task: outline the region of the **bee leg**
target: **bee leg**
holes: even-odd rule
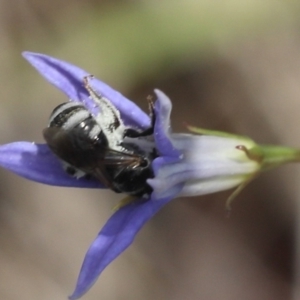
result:
[[[130,204],[134,203],[137,199],[138,198],[130,195],[127,196],[121,200],[118,204],[114,206],[112,210],[114,211],[112,212],[115,212],[122,208],[123,207],[129,204]]]
[[[102,129],[107,135],[114,133],[115,135],[117,131],[121,132],[120,135],[124,135],[123,134],[125,127],[121,118],[120,113],[116,107],[107,99],[100,94],[98,94],[90,85],[89,81],[95,77],[92,75],[88,75],[83,78],[83,84],[88,93],[89,93],[90,97],[94,102],[100,109],[101,113],[95,116],[94,115],[95,119]],[[106,118],[102,118],[105,114]]]
[[[154,127],[156,118],[154,108],[154,101],[152,96],[148,96],[147,98],[149,110],[150,111],[149,115],[151,119],[151,126],[145,130],[144,131],[140,131],[130,128],[126,129],[124,134],[124,138],[125,137],[135,138],[140,137],[153,135],[154,131]]]
[[[154,105],[155,103],[152,96],[150,94],[147,98],[149,111],[150,112],[149,115],[151,119],[151,128],[154,129],[155,122],[156,118],[155,114]]]

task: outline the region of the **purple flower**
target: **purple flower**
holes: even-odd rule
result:
[[[171,103],[168,97],[159,90],[155,90],[157,98],[154,109],[156,116],[154,128],[154,140],[158,156],[152,163],[155,177],[147,181],[154,190],[147,201],[137,201],[122,207],[113,214],[99,233],[87,252],[79,276],[75,290],[69,299],[77,299],[87,292],[107,265],[111,262],[129,246],[142,226],[167,203],[175,197],[201,195],[215,192],[238,186],[238,190],[259,172],[262,165],[263,152],[253,141],[247,138],[221,133],[190,128],[194,131],[201,134],[176,134],[171,132],[170,123]],[[102,183],[94,179],[76,178],[70,176],[64,171],[61,163],[53,154],[46,144],[39,144],[28,142],[17,142],[0,146],[0,165],[5,168],[28,179],[47,184],[61,186],[95,188],[103,188]],[[97,115],[99,110],[83,86],[83,78],[89,74],[81,69],[66,62],[45,55],[25,52],[24,57],[51,83],[62,91],[72,101],[81,101],[93,115]],[[91,84],[94,89],[110,101],[119,110],[122,119],[126,125],[142,129],[150,127],[150,117],[142,111],[133,103],[118,92],[99,80],[94,79]]]

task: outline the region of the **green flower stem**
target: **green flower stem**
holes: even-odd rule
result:
[[[262,145],[258,147],[262,153],[263,159],[261,167],[261,171],[265,171],[283,164],[293,162],[300,162],[300,150],[292,148],[280,146],[266,145]]]

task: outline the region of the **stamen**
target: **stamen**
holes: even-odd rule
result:
[[[131,204],[135,202],[138,198],[130,195],[128,196],[127,196],[121,200],[118,204],[113,207],[112,211],[115,212],[122,208],[123,207],[129,204]]]

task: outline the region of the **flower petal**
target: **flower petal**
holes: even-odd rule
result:
[[[15,142],[13,143],[7,144],[0,146],[0,165],[5,168],[21,176],[31,180],[46,184],[59,186],[74,187],[97,188],[101,188],[105,187],[97,180],[93,179],[88,180],[84,178],[78,179],[70,176],[63,170],[61,162],[53,154],[46,144],[38,144],[27,142]]]
[[[27,59],[32,66],[36,68],[39,73],[47,80],[67,95],[69,99],[83,102],[92,113],[95,109],[95,106],[89,96],[89,95],[83,85],[83,78],[89,74],[89,73],[69,63],[46,55],[29,52],[23,52],[23,56]],[[113,103],[120,112],[123,120],[126,125],[136,126],[144,129],[150,127],[150,120],[148,115],[143,112],[140,108],[121,94],[103,82],[95,78],[92,80],[91,84],[96,91]]]
[[[175,162],[156,165],[160,158],[156,159],[153,164],[155,173],[155,178],[148,180],[156,195],[166,195],[170,189],[180,183],[184,183],[184,188],[180,191],[179,196],[191,196],[207,194],[231,188],[240,184],[248,178],[250,174],[254,174],[259,170],[260,166],[259,162],[248,157],[245,151],[241,151],[237,146],[242,146],[250,150],[254,145],[252,141],[244,139],[223,137],[224,136],[214,136],[183,134],[171,134],[172,143],[182,154],[182,159]]]
[[[172,106],[170,99],[161,91],[156,89],[155,92],[157,96],[157,100],[155,103],[155,114],[156,118],[155,122],[154,135],[156,147],[160,155],[161,156],[165,156],[170,158],[174,158],[176,161],[180,157],[181,153],[175,148],[171,141],[169,137],[170,129],[170,117]]]
[[[106,266],[125,250],[133,241],[136,235],[143,225],[178,193],[182,186],[178,186],[172,190],[174,194],[164,199],[153,199],[143,202],[138,201],[132,204],[130,204],[120,209],[112,215],[90,247],[85,257],[79,276],[74,293],[68,299],[74,300],[79,298],[90,289]]]
[[[160,170],[164,170],[164,169],[174,165],[175,158],[165,157],[158,157],[153,161],[152,166],[154,171],[155,177],[147,180],[147,183],[151,186],[153,190],[152,195],[153,198],[158,199],[163,199],[172,196],[173,198],[177,197],[181,190],[184,184],[180,181],[179,181],[175,183],[171,176],[168,177],[170,178],[162,178],[160,174],[162,174]],[[176,160],[179,161],[179,159]],[[167,188],[164,187],[167,186]]]

